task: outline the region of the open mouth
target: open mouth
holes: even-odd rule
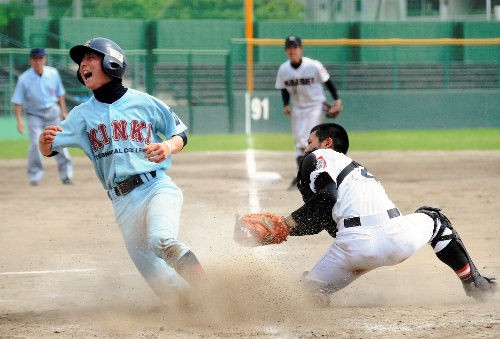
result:
[[[84,79],[88,79],[92,76],[92,72],[88,71],[84,71],[83,74]]]

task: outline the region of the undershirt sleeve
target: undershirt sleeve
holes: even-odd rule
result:
[[[336,87],[331,80],[332,79],[328,79],[324,84],[326,86],[330,93],[333,99],[336,100],[339,98]]]
[[[289,105],[290,99],[290,95],[286,88],[282,89],[281,88],[281,93],[283,104],[283,106],[285,106]]]

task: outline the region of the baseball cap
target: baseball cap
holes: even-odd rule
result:
[[[301,38],[297,36],[293,35],[289,35],[285,40],[285,48],[291,47],[292,46],[296,46],[301,47]]]
[[[30,57],[42,57],[46,55],[45,52],[44,48],[33,48],[30,53]]]

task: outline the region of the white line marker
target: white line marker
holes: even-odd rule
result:
[[[255,152],[253,148],[253,138],[251,134],[247,136],[246,164],[247,168],[247,174],[249,181],[249,199],[250,213],[257,213],[261,212],[260,201],[258,195],[258,190],[257,183],[271,183],[278,182],[282,179],[280,174],[275,172],[265,172],[263,171],[257,172],[256,167],[255,156]]]
[[[249,179],[249,185],[248,189],[249,195],[249,199],[250,213],[257,213],[261,211],[260,201],[258,195],[258,190],[256,181],[252,179],[255,177],[256,171],[255,156],[253,148],[248,148],[246,151],[246,157],[247,175]],[[251,137],[249,137],[249,144],[251,144]]]
[[[33,275],[42,274],[63,273],[81,273],[95,271],[95,269],[63,269],[61,270],[50,270],[38,271],[34,271],[4,272],[0,272],[0,275]]]

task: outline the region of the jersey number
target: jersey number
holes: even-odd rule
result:
[[[369,173],[367,169],[363,167],[361,170],[361,175],[366,178],[373,179],[377,181],[379,181],[374,177],[376,176],[373,176],[370,172]]]

